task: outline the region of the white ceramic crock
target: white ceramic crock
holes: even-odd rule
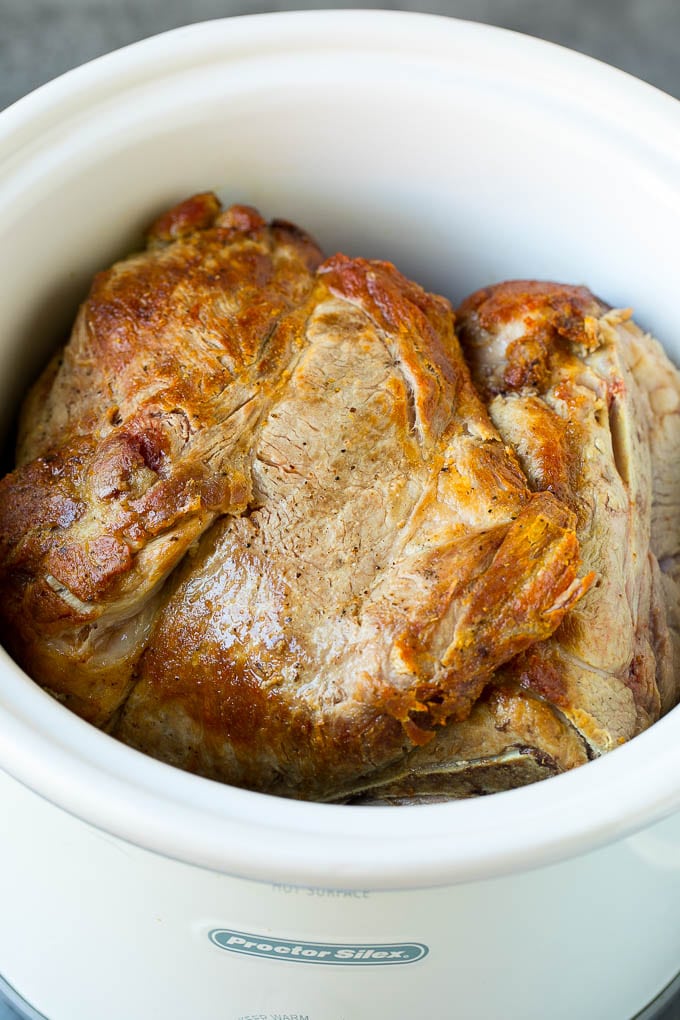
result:
[[[460,1018],[464,1020],[625,1020],[647,1005],[680,970],[680,719],[678,710],[625,747],[581,769],[530,788],[467,802],[395,809],[340,807],[289,802],[213,784],[148,759],[85,725],[44,694],[2,654],[0,671],[0,973],[47,1020],[191,1020],[292,1017],[325,1020]],[[619,72],[550,45],[492,28],[420,15],[340,11],[260,16],[197,25],[133,46],[64,76],[0,114],[0,407],[8,423],[25,385],[65,330],[93,272],[139,242],[141,229],[164,207],[198,190],[217,189],[226,202],[242,201],[305,225],[327,249],[392,259],[406,273],[455,300],[485,282],[524,276],[584,282],[614,305],[627,305],[679,358],[680,108],[676,102]]]

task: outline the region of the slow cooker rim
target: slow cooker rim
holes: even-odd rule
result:
[[[440,804],[394,808],[318,804],[284,799],[230,787],[182,771],[137,752],[82,721],[46,694],[2,652],[0,666],[4,680],[0,706],[0,766],[44,799],[91,824],[142,848],[196,865],[250,879],[339,888],[419,888],[481,879],[552,863],[623,837],[680,808],[680,709],[674,710],[634,740],[581,768],[533,785],[487,797]]]
[[[82,722],[40,690],[4,654],[0,665],[6,681],[0,700],[0,766],[46,799],[117,836],[158,853],[251,878],[342,887],[394,888],[433,885],[484,877],[547,863],[620,837],[680,807],[680,740],[673,739],[680,715],[678,709],[629,744],[581,769],[533,786],[473,801],[398,809],[304,804],[230,788],[181,772],[129,749]],[[504,50],[508,40],[545,74],[555,75],[555,67],[578,70],[580,82],[616,98],[620,111],[633,102],[669,124],[668,132],[653,139],[661,155],[673,158],[672,140],[680,136],[677,102],[620,71],[548,43],[492,27],[435,16],[392,11],[320,11],[254,15],[193,25],[152,38],[97,59],[46,85],[0,114],[0,154],[17,155],[16,143],[43,120],[76,108],[85,89],[105,95],[121,85],[121,74],[144,81],[157,70],[170,74],[173,56],[184,68],[201,53],[201,47],[280,46],[293,38],[310,41],[319,31],[338,40],[379,33],[377,25],[388,27],[383,44],[413,46],[436,38],[438,46],[480,45]],[[365,22],[365,33],[356,33],[357,19]]]

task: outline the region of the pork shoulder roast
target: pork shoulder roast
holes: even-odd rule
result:
[[[0,483],[0,625],[3,644],[31,676],[63,704],[125,743],[181,768],[248,789],[314,800],[399,803],[492,792],[572,768],[638,734],[678,700],[680,380],[656,342],[582,288],[532,283],[503,284],[467,298],[458,315],[459,344],[449,303],[407,280],[389,263],[323,255],[303,231],[241,205],[222,211],[215,196],[203,193],[168,211],[150,229],[146,250],[97,275],[65,348],[57,354],[24,402],[15,470]]]

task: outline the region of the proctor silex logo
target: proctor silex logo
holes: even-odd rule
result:
[[[415,962],[424,958],[428,953],[428,947],[421,943],[359,944],[349,944],[302,942],[225,929],[214,929],[209,934],[210,940],[222,949],[241,954],[311,964],[367,966],[378,965],[401,965]]]

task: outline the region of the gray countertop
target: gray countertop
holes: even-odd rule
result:
[[[680,97],[680,0],[530,0],[436,0],[385,4],[378,1],[329,3],[322,0],[300,0],[296,3],[270,3],[253,0],[143,0],[0,0],[0,109],[28,91],[68,69],[125,44],[188,23],[231,15],[293,9],[344,8],[386,8],[423,11],[490,23],[548,39],[589,54],[617,66]]]
[[[300,0],[296,3],[237,2],[227,0],[95,0],[0,0],[0,109],[59,74],[101,54],[140,39],[185,24],[232,15],[270,11],[330,8],[385,8],[423,11],[490,23],[545,38],[583,52],[621,68],[680,98],[680,0],[562,0],[558,4],[543,0],[459,0],[386,4],[370,0],[366,3],[351,2],[329,3],[318,0]],[[679,1020],[680,1005],[676,1000],[657,1020]],[[0,1020],[15,1020],[16,1015],[0,996]]]

